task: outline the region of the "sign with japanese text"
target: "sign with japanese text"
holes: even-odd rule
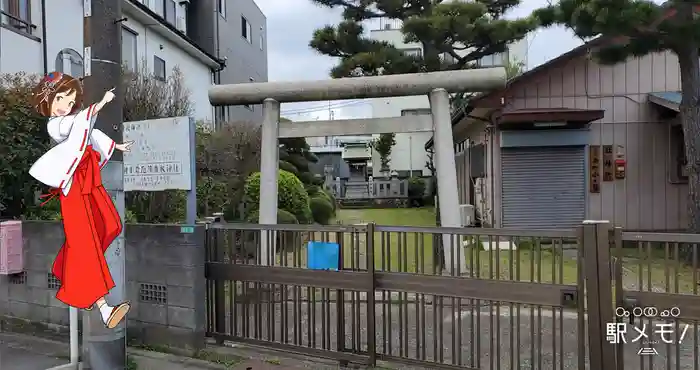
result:
[[[123,134],[125,142],[134,141],[131,151],[124,153],[124,191],[158,191],[174,189],[189,190],[193,187],[191,174],[190,155],[190,135],[194,135],[190,128],[190,117],[174,117],[170,118],[129,122],[125,122]]]
[[[589,148],[589,191],[592,193],[600,193],[600,168],[601,164],[600,151],[600,146],[591,145]]]
[[[602,161],[603,175],[603,181],[608,182],[614,180],[614,154],[612,145],[603,145],[603,157]]]

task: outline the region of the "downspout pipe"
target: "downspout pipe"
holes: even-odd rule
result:
[[[48,65],[48,55],[47,28],[46,5],[46,0],[41,0],[41,11],[42,15],[41,16],[42,38],[43,66],[44,75],[49,74]]]

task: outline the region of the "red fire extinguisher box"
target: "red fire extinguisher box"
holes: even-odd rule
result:
[[[20,273],[24,270],[23,252],[22,221],[7,220],[5,221],[0,221],[0,275],[8,275]]]

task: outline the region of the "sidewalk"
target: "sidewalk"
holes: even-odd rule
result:
[[[69,363],[69,344],[25,335],[5,332],[0,332],[0,370],[44,370]],[[128,353],[131,368],[126,370],[196,370],[200,369],[257,370],[280,370],[288,367],[281,366],[260,360],[252,360],[233,363],[223,363],[219,364],[201,360],[162,353],[129,348]]]

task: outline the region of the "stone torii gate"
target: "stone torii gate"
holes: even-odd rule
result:
[[[448,93],[461,92],[481,92],[503,87],[507,81],[505,68],[494,68],[337,79],[313,81],[248,83],[213,86],[209,91],[209,98],[212,105],[217,106],[263,104],[260,200],[259,224],[277,224],[278,192],[277,182],[278,172],[278,138],[334,136],[433,131],[441,224],[446,227],[461,227],[451,119]],[[431,115],[422,115],[380,118],[280,123],[280,103],[315,101],[394,97],[428,95],[431,109]],[[457,253],[461,261],[452,258],[457,243],[450,243],[450,236],[446,234],[443,238],[445,262],[454,261],[450,269],[455,269],[459,263],[463,272],[465,266],[464,253]],[[274,253],[274,238],[261,238],[262,244],[260,259],[264,265],[270,262],[269,256]]]

